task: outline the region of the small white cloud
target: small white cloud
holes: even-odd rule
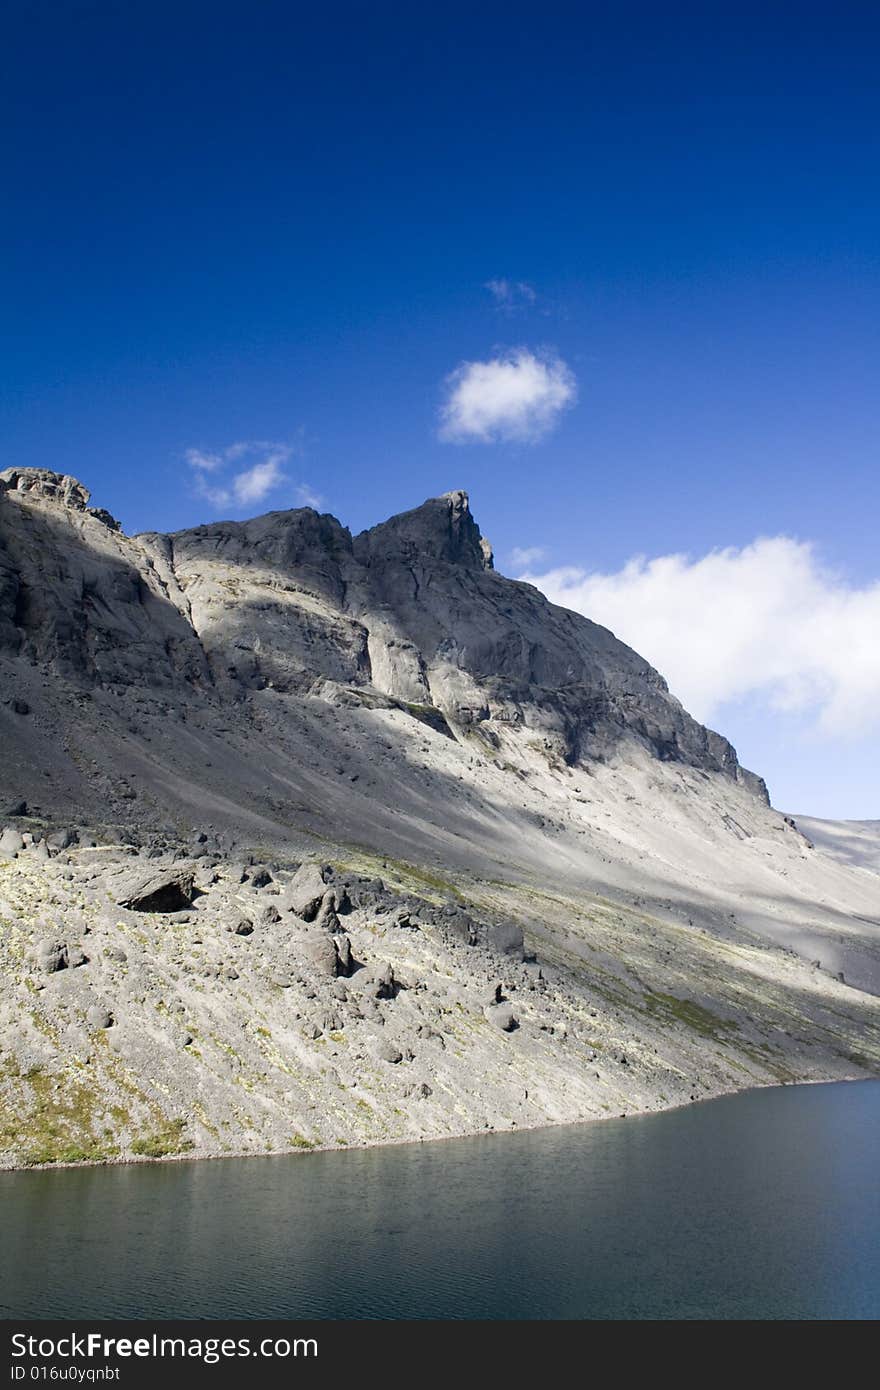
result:
[[[236,500],[242,504],[261,501],[284,480],[279,457],[272,457],[238,474],[234,479],[232,486]]]
[[[575,376],[560,358],[551,354],[537,355],[525,348],[519,348],[485,362],[463,362],[447,379],[447,398],[441,410],[440,438],[449,442],[512,440],[533,442],[542,437],[553,427],[562,411],[574,403],[577,394]]]
[[[224,459],[219,455],[192,448],[185,451],[185,459],[193,468],[201,472],[213,472],[222,467]]]
[[[695,559],[680,554],[634,558],[616,573],[602,574],[571,566],[526,576],[554,602],[576,610],[606,626],[647,659],[666,677],[671,689],[697,718],[710,721],[725,702],[757,698],[781,713],[810,718],[818,734],[857,737],[880,727],[880,580],[859,588],[821,565],[811,544],[779,536],[759,539],[743,548],[726,548]]]
[[[258,440],[254,441],[238,441],[219,451],[210,451],[194,448],[185,451],[184,458],[193,471],[196,492],[217,508],[230,508],[241,510],[261,501],[290,481],[283,469],[294,452],[293,445],[281,442]],[[249,466],[236,469],[235,465],[250,460]],[[217,481],[209,483],[206,475],[217,476]]]
[[[510,559],[513,566],[520,570],[527,570],[532,566],[540,563],[544,558],[546,554],[545,548],[540,546],[532,546],[530,547],[514,547],[510,552]]]
[[[508,313],[534,305],[537,299],[537,293],[531,285],[523,281],[514,281],[504,278],[494,278],[485,283],[484,288],[489,291],[497,307]]]

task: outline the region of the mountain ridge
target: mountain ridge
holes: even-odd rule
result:
[[[312,665],[297,668],[299,690],[310,677],[348,678],[353,684],[375,684],[381,694],[435,706],[453,728],[496,721],[537,727],[567,763],[601,754],[618,727],[650,744],[658,757],[687,761],[732,776],[769,801],[763,781],[741,767],[729,741],[693,721],[652,667],[606,629],[554,605],[530,585],[498,575],[463,490],[448,493],[354,536],[334,518],[309,508],[271,512],[248,521],[211,523],[168,534],[143,533],[128,539],[109,514],[88,509],[89,491],[74,479],[42,470],[7,470],[0,474],[0,487],[9,496],[47,503],[83,517],[81,545],[109,530],[138,576],[127,594],[118,568],[111,579],[109,596],[83,583],[80,595],[92,600],[84,627],[99,624],[98,599],[133,606],[154,576],[205,652],[217,686],[270,684],[277,689],[292,677],[289,654],[271,656],[272,627],[257,636],[259,652],[222,615],[229,606],[216,588],[233,583],[233,570],[251,570],[266,614],[271,591],[291,582],[324,602],[325,613],[297,611],[296,619],[311,626]],[[12,613],[0,590],[0,631],[9,632],[28,586],[20,569]],[[449,566],[447,589],[435,604],[429,591],[437,566]],[[224,638],[249,655],[243,665],[226,660]],[[254,594],[246,595],[248,622],[257,623]],[[84,640],[71,617],[69,624],[74,639]],[[223,571],[209,594],[211,571]],[[323,635],[324,652],[314,650]],[[281,642],[290,642],[289,625]]]

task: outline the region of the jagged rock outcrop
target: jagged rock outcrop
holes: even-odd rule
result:
[[[200,688],[209,678],[204,655],[192,626],[169,596],[142,546],[106,523],[104,515],[88,510],[89,491],[73,479],[44,470],[6,470],[0,474],[0,650],[86,684]]]

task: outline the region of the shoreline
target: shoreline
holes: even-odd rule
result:
[[[675,1112],[730,1097],[761,1091],[807,1086],[850,1084],[880,1080],[880,1075],[852,1075],[808,1079],[785,1082],[775,1081],[717,1091],[694,1100],[662,1105],[654,1109],[627,1111],[617,1115],[590,1116],[580,1120],[566,1120],[488,1128],[414,1138],[364,1140],[345,1145],[328,1144],[263,1151],[243,1150],[226,1153],[182,1153],[152,1157],[144,1155],[121,1156],[116,1158],[28,1165],[0,1163],[0,1173],[27,1173],[42,1174],[62,1171],[193,1163],[255,1159],[307,1158],[317,1154],[354,1152],[370,1149],[430,1144],[459,1140],[498,1137],[544,1130],[584,1126],[624,1119],[638,1119]]]

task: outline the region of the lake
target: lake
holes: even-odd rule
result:
[[[662,1114],[463,1140],[313,1155],[0,1174],[0,1315],[6,1318],[566,1318],[877,1318],[880,1310],[880,1081],[770,1088]]]

